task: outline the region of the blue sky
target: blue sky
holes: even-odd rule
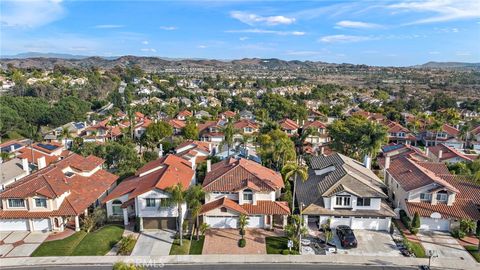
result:
[[[105,56],[136,55],[182,58],[238,59],[248,57],[276,58],[390,66],[398,66],[418,64],[430,61],[447,61],[480,62],[480,1],[445,0],[347,1],[110,1],[77,1],[43,0],[17,1],[1,0],[0,5],[1,55],[10,55],[25,52],[47,52]]]

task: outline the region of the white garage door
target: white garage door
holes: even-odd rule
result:
[[[264,216],[260,215],[256,216],[249,216],[248,223],[247,227],[252,228],[264,228]]]
[[[238,218],[236,217],[220,217],[216,216],[214,217],[206,217],[206,223],[210,225],[210,227],[215,228],[237,228],[238,220]]]
[[[331,220],[330,228],[335,228],[340,225],[345,225],[350,226],[350,218],[333,217]]]
[[[421,223],[420,230],[424,230],[443,231],[449,231],[450,225],[450,221],[446,219],[423,218],[420,218]]]
[[[50,219],[34,219],[33,221],[33,225],[34,231],[49,231],[51,230]]]
[[[375,230],[383,230],[388,231],[389,219],[383,218],[385,219],[377,218],[358,217],[354,217],[356,218],[353,218],[351,228],[354,229]]]
[[[0,220],[0,231],[28,231],[28,220],[20,219],[7,219],[3,220]]]

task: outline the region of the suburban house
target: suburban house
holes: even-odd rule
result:
[[[205,123],[201,124],[198,125],[199,134],[201,140],[213,143],[217,145],[221,144],[224,141],[225,137],[223,132],[223,128],[226,123],[226,120],[219,120],[215,121],[206,121]]]
[[[240,119],[253,120],[255,120],[255,116],[251,111],[247,110],[243,110],[238,114],[240,115]]]
[[[213,228],[237,228],[240,214],[248,215],[249,221],[248,227],[253,228],[272,228],[275,226],[283,227],[286,223],[286,216],[290,214],[290,210],[287,202],[277,201],[280,196],[281,190],[284,186],[283,180],[280,174],[253,161],[241,158],[233,158],[231,157],[210,166],[209,161],[207,164],[207,173],[203,184],[203,188],[205,192],[205,203],[202,207],[203,222],[208,224]]]
[[[5,142],[1,144],[0,145],[0,152],[3,153],[7,153],[11,155],[15,155],[21,150],[25,148],[26,143],[20,141],[14,140],[12,141]]]
[[[477,151],[480,151],[480,125],[476,127],[469,132],[469,145],[472,146],[473,149]]]
[[[187,110],[182,110],[184,111],[179,112],[176,117],[177,119],[178,120],[183,121],[188,120],[186,119],[193,116],[193,113]]]
[[[180,183],[185,190],[195,183],[195,172],[191,163],[180,157],[170,154],[148,163],[141,168],[132,176],[122,181],[103,201],[106,205],[107,215],[112,220],[118,219],[123,220],[124,224],[128,225],[133,218],[137,218],[140,231],[151,229],[171,229],[175,230],[177,226],[178,211],[177,206],[172,204],[169,199],[171,195],[165,190]],[[186,204],[182,204],[182,221],[186,213]]]
[[[305,141],[315,146],[324,144],[329,142],[330,138],[327,132],[327,128],[326,125],[321,122],[317,120],[313,120],[315,121],[309,121],[303,124],[302,129],[303,130],[309,129],[313,129],[314,133],[309,135],[306,139]]]
[[[283,131],[289,136],[295,135],[298,134],[298,130],[300,127],[296,122],[290,119],[286,118],[287,119],[284,119],[279,122],[280,128]]]
[[[410,130],[404,127],[400,124],[396,122],[388,120],[386,120],[382,122],[387,127],[388,141],[391,143],[410,145],[416,145],[417,138],[416,137]]]
[[[50,142],[52,143],[43,142],[45,143],[37,143],[27,146],[19,151],[17,157],[21,159],[27,159],[29,163],[35,166],[39,169],[41,169],[60,159],[70,151],[64,149],[62,144],[58,143]]]
[[[456,128],[447,124],[444,124],[439,131],[425,130],[421,135],[422,140],[425,146],[435,146],[441,143],[452,147],[457,149],[461,149],[464,147],[464,143],[460,138],[459,140],[460,131]]]
[[[460,219],[471,219],[475,221],[480,220],[480,213],[478,210],[478,195],[480,191],[480,187],[474,184],[465,181],[461,181],[461,176],[455,176],[450,173],[444,163],[421,160],[410,154],[395,154],[384,153],[383,161],[379,162],[384,170],[386,182],[388,189],[388,194],[396,209],[403,209],[411,217],[417,212],[420,216],[420,230],[448,231],[453,228],[458,226]]]
[[[15,157],[7,161],[3,161],[0,165],[0,191],[5,189],[5,187],[21,179],[26,176],[30,173],[30,167],[28,159],[20,159]]]
[[[436,144],[438,145],[434,146],[427,147],[427,154],[429,158],[436,162],[452,163],[463,162],[469,162],[474,161],[472,157],[468,156],[456,149],[447,145],[443,144]]]
[[[227,111],[220,113],[219,116],[220,119],[227,120],[236,116],[236,113],[232,111]]]
[[[198,164],[206,161],[209,156],[214,154],[215,149],[213,148],[211,143],[206,142],[202,141],[191,140],[187,140],[179,145],[175,148],[175,155],[179,156],[188,161],[192,164]]]
[[[234,129],[235,129],[241,134],[253,134],[258,132],[260,126],[252,120],[243,119],[238,121],[233,124]]]
[[[33,173],[7,186],[0,194],[1,205],[0,216],[0,231],[63,231],[67,225],[73,227],[76,231],[80,231],[80,217],[88,214],[88,209],[98,205],[100,201],[115,184],[118,177],[102,169],[104,160],[94,156],[83,157],[79,155],[71,153],[63,159]]]
[[[186,126],[186,122],[182,120],[174,119],[172,119],[168,121],[168,124],[173,127],[174,133],[174,135],[178,135],[182,133],[182,129]]]
[[[201,110],[196,112],[195,113],[195,117],[198,119],[207,119],[211,117],[210,113],[206,112],[208,111]]]
[[[378,230],[389,231],[391,224],[391,217],[396,216],[385,201],[387,196],[382,190],[385,186],[382,181],[371,170],[366,168],[362,163],[338,153],[334,153],[327,156],[315,156],[310,160],[308,172],[309,176],[306,182],[297,180],[296,200],[301,209],[305,219],[310,223],[314,223],[320,228],[322,224],[329,223],[331,228],[341,225],[346,225],[354,229]]]

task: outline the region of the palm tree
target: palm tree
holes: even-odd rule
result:
[[[373,122],[369,122],[366,127],[366,129],[362,131],[362,134],[360,143],[363,154],[369,157],[375,157],[378,153],[383,145],[387,143],[387,132],[386,128],[382,125]]]
[[[231,120],[228,120],[228,122],[224,128],[223,127],[223,131],[225,136],[225,142],[227,145],[227,157],[231,156],[230,155],[230,148],[233,144],[233,139],[235,131]]]
[[[249,224],[248,217],[248,216],[244,214],[240,214],[239,219],[239,221],[240,233],[243,240],[245,232],[245,227]]]
[[[170,196],[169,200],[171,204],[176,204],[178,213],[177,220],[177,228],[179,233],[180,245],[181,247],[183,244],[183,233],[182,226],[183,222],[182,217],[182,206],[186,201],[186,190],[185,192],[181,183],[178,184],[170,187],[169,186],[166,190],[170,195]]]
[[[306,166],[300,165],[295,162],[291,162],[287,164],[282,168],[281,172],[284,177],[284,181],[288,181],[292,179],[293,178],[294,179],[293,184],[292,209],[292,213],[294,213],[295,205],[295,200],[296,192],[297,180],[299,176],[303,183],[304,182],[307,181],[308,177],[308,170]]]
[[[67,144],[67,140],[71,138],[71,134],[68,128],[67,127],[63,127],[61,133],[61,138],[65,139],[64,140],[65,149],[68,149]]]
[[[206,193],[203,190],[201,185],[194,185],[196,186],[192,186],[187,190],[186,195],[186,200],[192,217],[195,218],[195,224],[197,242],[199,239],[199,216],[201,209],[202,204],[201,201]]]
[[[276,162],[276,167],[279,168],[283,168],[283,167],[287,161],[294,161],[296,157],[296,154],[294,145],[291,140],[287,137],[285,138],[281,138],[278,140],[274,142],[272,157]]]
[[[429,129],[433,130],[435,133],[435,145],[437,145],[437,143],[438,133],[442,130],[443,126],[443,124],[441,120],[437,118],[433,118],[431,123],[429,125]]]

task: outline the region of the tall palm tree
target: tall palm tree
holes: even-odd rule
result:
[[[437,143],[438,133],[442,130],[443,126],[443,121],[441,119],[433,117],[432,120],[432,121],[429,125],[429,129],[433,130],[435,133],[435,145],[437,145]]]
[[[205,193],[201,185],[194,185],[189,188],[186,193],[186,200],[192,217],[195,218],[195,225],[197,241],[199,240],[199,216],[201,209],[202,204],[201,201],[204,197]]]
[[[186,201],[186,192],[183,187],[181,183],[178,184],[170,187],[169,186],[166,190],[170,195],[169,202],[177,206],[178,215],[177,218],[177,229],[179,233],[180,245],[181,247],[183,244],[183,231],[182,227],[183,223],[182,216],[183,215],[182,210],[182,206]]]
[[[365,130],[362,131],[362,135],[360,143],[363,154],[369,157],[375,157],[379,152],[382,146],[388,142],[388,136],[386,128],[382,125],[373,122],[369,122]]]
[[[291,138],[280,138],[280,139],[274,142],[273,149],[272,157],[276,162],[276,167],[280,169],[284,167],[286,162],[295,160],[296,156],[295,148],[293,142],[289,139]]]
[[[227,146],[227,157],[231,156],[230,155],[230,148],[233,144],[233,140],[235,131],[233,125],[232,121],[229,119],[226,125],[223,129],[224,134],[225,138],[225,142]]]
[[[67,127],[63,127],[61,133],[61,138],[65,139],[64,140],[65,149],[68,149],[67,144],[67,140],[71,138],[71,134],[68,128]]]
[[[240,214],[239,219],[239,225],[241,233],[240,232],[242,240],[244,237],[245,231],[245,227],[249,224],[248,217],[248,216],[244,214]]]
[[[293,186],[292,207],[292,214],[294,213],[295,205],[295,201],[296,191],[297,181],[300,176],[301,181],[303,182],[307,181],[308,177],[308,171],[307,167],[299,164],[295,162],[289,162],[282,168],[281,172],[284,177],[284,181],[291,181],[293,177]]]

